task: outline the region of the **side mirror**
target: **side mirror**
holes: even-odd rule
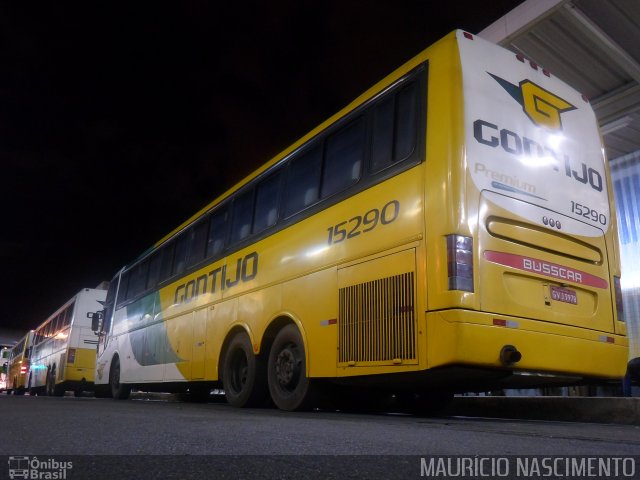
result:
[[[103,311],[99,311],[95,312],[88,312],[86,316],[92,320],[92,327],[91,325],[92,330],[96,333],[100,333],[101,331],[102,325],[102,321],[104,316]]]

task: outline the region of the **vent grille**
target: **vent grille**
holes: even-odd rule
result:
[[[362,363],[388,364],[411,363],[416,361],[416,332],[414,290],[414,272],[403,274],[339,289],[339,363],[347,364]]]

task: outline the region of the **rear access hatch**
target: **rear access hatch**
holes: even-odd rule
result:
[[[613,333],[612,300],[610,290],[604,233],[598,228],[544,208],[494,192],[484,191],[480,200],[479,237],[481,310],[499,314],[537,319]],[[573,236],[562,232],[566,226],[568,231],[578,231],[572,223],[581,223],[578,230],[589,230],[589,236]],[[522,218],[540,218],[541,224],[537,225]],[[508,210],[501,207],[506,202],[513,202],[513,207]],[[521,215],[516,215],[511,211],[517,211]]]

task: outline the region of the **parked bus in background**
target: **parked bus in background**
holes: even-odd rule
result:
[[[282,410],[295,410],[312,406],[320,393],[347,386],[364,398],[377,391],[415,407],[442,403],[456,392],[618,380],[624,375],[628,346],[620,299],[620,269],[613,195],[594,114],[588,100],[533,62],[459,30],[425,50],[170,233],[113,278],[100,323],[96,383],[117,398],[126,398],[132,386],[201,392],[222,385],[229,404],[240,407],[260,404],[269,398]]]
[[[85,288],[69,300],[35,329],[31,359],[31,370],[29,388],[31,394],[42,394],[60,396],[67,390],[73,390],[77,396],[84,390],[92,390],[94,380],[97,337],[91,328],[91,321],[86,314],[101,309],[106,296],[106,290]]]
[[[16,395],[21,395],[26,392],[28,383],[28,378],[30,367],[29,360],[32,349],[34,331],[30,330],[25,336],[21,338],[15,346],[10,350],[8,364],[6,387],[7,393],[12,393]]]
[[[2,347],[0,350],[0,393],[6,389],[6,382],[9,364],[10,348],[6,347]]]

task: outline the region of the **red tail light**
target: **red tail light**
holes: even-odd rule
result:
[[[25,374],[27,373],[28,367],[26,365],[22,365],[20,368],[20,374],[24,375]]]
[[[617,315],[617,320],[623,322],[625,321],[624,315],[623,300],[621,284],[621,278],[617,276],[614,276],[614,287],[615,299]]]
[[[460,235],[451,234],[446,236],[447,246],[448,282],[448,286],[449,290],[458,290],[474,292],[473,275],[473,238]]]

